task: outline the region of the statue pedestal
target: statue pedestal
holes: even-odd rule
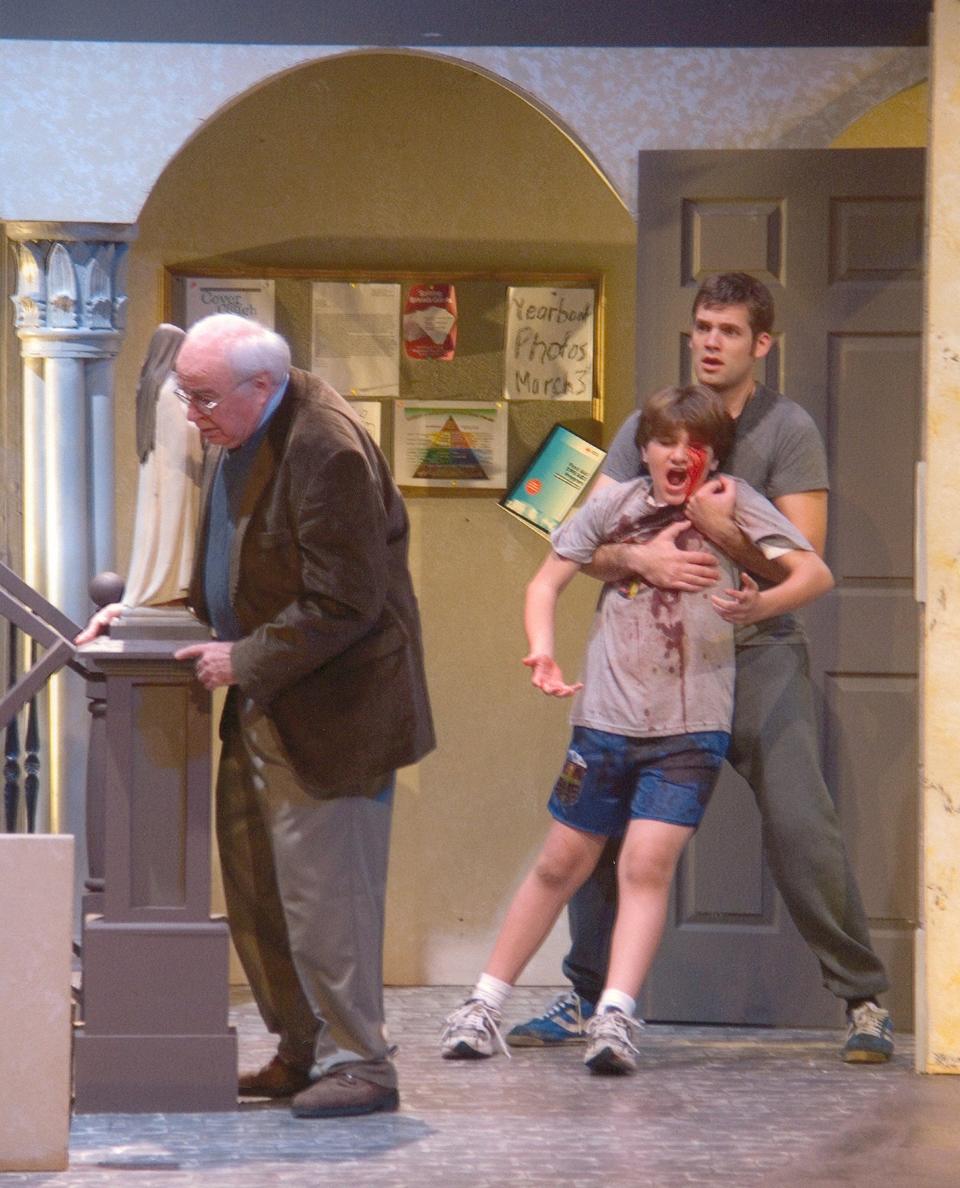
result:
[[[185,611],[146,612],[126,615],[108,639],[100,639],[79,650],[87,668],[102,678],[104,700],[102,773],[103,873],[102,911],[85,917],[83,927],[83,1019],[75,1038],[75,1099],[77,1112],[191,1112],[237,1108],[237,1038],[228,1023],[228,929],[224,920],[210,918],[210,696],[195,680],[192,666],[171,659],[178,647],[210,638],[206,630]]]

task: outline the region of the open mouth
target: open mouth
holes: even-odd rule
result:
[[[688,473],[686,467],[670,467],[666,473],[667,484],[671,487],[681,488],[686,485]]]

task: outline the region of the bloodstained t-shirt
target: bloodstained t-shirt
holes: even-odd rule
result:
[[[722,575],[717,586],[696,593],[660,590],[635,579],[605,584],[588,641],[582,678],[585,687],[575,696],[571,723],[636,738],[730,729],[735,669],[732,626],[720,618],[709,599],[721,590],[740,584],[736,565],[691,527],[676,539],[679,548],[711,551],[717,558]],[[553,549],[562,557],[586,565],[601,544],[646,540],[683,516],[682,508],[655,506],[649,478],[604,487],[551,535]],[[769,557],[794,549],[811,550],[809,543],[774,506],[741,480],[726,477],[737,487],[734,519],[745,535]]]
[[[829,489],[826,455],[821,437],[810,415],[796,402],[758,383],[754,393],[737,419],[734,444],[724,463],[724,471],[742,480],[768,499],[775,501],[786,495]],[[636,438],[641,412],[639,408],[625,420],[611,444],[601,472],[620,483],[647,474]],[[736,647],[764,644],[804,643],[805,635],[795,614],[787,613],[735,630]],[[762,590],[770,585],[759,575],[754,575]]]

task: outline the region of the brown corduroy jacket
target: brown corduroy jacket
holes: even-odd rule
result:
[[[230,556],[230,598],[242,632],[231,656],[240,692],[258,703],[274,722],[298,774],[321,796],[414,762],[432,749],[435,743],[425,678],[418,608],[407,565],[409,527],[405,507],[383,457],[345,400],[318,378],[292,368],[288,387],[259,447],[247,479]],[[200,618],[209,621],[202,587],[210,491],[221,451],[213,448],[205,460],[200,531],[190,590],[190,603]]]

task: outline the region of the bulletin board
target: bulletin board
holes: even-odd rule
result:
[[[499,498],[517,479],[555,425],[562,425],[589,442],[600,443],[603,414],[604,295],[602,274],[326,271],[294,269],[210,270],[194,263],[167,267],[164,278],[164,320],[186,326],[189,284],[199,277],[224,280],[223,289],[237,288],[238,278],[254,279],[270,292],[274,327],[290,344],[294,365],[310,372],[318,347],[318,295],[337,294],[337,286],[372,286],[360,296],[385,296],[389,308],[391,286],[399,286],[398,366],[392,375],[373,376],[369,390],[353,393],[358,411],[377,439],[407,496],[482,496]],[[488,470],[488,482],[410,478],[414,473],[443,476],[443,468],[397,466],[397,449],[407,450],[421,410],[430,415],[450,410],[449,424],[455,427],[470,414],[475,425],[490,424],[490,441],[504,434],[502,465]],[[405,346],[412,295],[428,287],[453,286],[456,307],[455,342],[451,358],[416,357],[417,345]],[[420,320],[431,330],[450,321],[443,309]],[[428,355],[432,343],[423,337]]]

